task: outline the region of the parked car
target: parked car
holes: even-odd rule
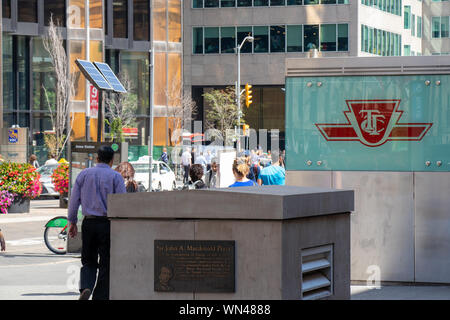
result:
[[[40,173],[41,177],[40,176],[40,181],[42,185],[42,188],[41,197],[52,197],[59,198],[59,193],[56,191],[52,182],[51,175],[52,175],[54,170],[58,167],[59,164],[51,164],[49,165],[44,165],[38,168],[36,171]]]
[[[177,188],[176,183],[175,174],[168,165],[161,161],[152,160],[153,167],[152,176],[152,186],[153,190],[161,191],[164,190],[174,190]],[[135,180],[140,183],[144,186],[145,190],[148,190],[149,184],[149,163],[147,159],[142,157],[138,161],[130,162],[133,166],[135,170]]]

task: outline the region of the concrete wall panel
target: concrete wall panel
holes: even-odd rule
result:
[[[450,218],[450,199],[449,195],[450,185],[450,172],[441,173],[435,172],[417,172],[415,175],[415,205],[416,213],[415,217],[416,231],[415,239],[416,255],[416,281],[423,282],[450,283]]]
[[[407,172],[333,172],[334,188],[343,188],[355,190],[355,213],[351,217],[351,280],[367,280],[369,276],[368,267],[374,265],[380,267],[382,281],[414,281],[414,218],[413,195],[413,173]]]

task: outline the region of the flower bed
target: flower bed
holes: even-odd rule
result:
[[[40,175],[32,165],[8,162],[4,162],[0,164],[0,207],[1,213],[7,213],[9,208],[15,200],[26,199],[33,199],[39,196],[42,190],[42,186],[39,180],[40,179]]]
[[[61,163],[54,171],[52,175],[51,174],[52,183],[54,184],[55,190],[59,192],[61,194],[59,195],[64,195],[68,193],[69,177],[69,164],[67,163]]]

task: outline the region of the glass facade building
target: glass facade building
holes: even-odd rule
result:
[[[247,35],[253,35],[254,39],[253,43],[246,43],[241,50],[241,53],[273,53],[300,52],[309,51],[309,49],[318,48],[322,51],[348,51],[348,24],[324,24],[320,25],[282,25],[260,26],[232,27],[193,27],[192,31],[193,35],[192,50],[193,54],[224,54],[228,53],[235,54],[235,49]]]
[[[75,63],[76,59],[107,62],[117,74],[128,78],[130,83],[130,91],[136,106],[134,127],[139,134],[128,140],[131,145],[146,146],[148,142],[150,119],[150,66],[151,30],[153,30],[153,40],[155,55],[155,79],[154,146],[162,146],[170,143],[166,110],[168,106],[177,107],[173,99],[166,98],[170,87],[181,87],[181,65],[182,61],[181,48],[181,0],[137,0],[90,0],[87,9],[84,0],[33,0],[19,1],[2,1],[3,17],[2,47],[3,69],[3,113],[2,117],[4,127],[15,125],[22,127],[29,127],[31,152],[38,154],[40,162],[46,159],[47,153],[42,134],[53,131],[50,115],[50,109],[54,109],[55,99],[55,76],[51,58],[42,44],[51,15],[60,29],[70,65],[70,71],[75,79],[75,92],[71,100],[71,117],[73,125],[72,140],[85,140],[88,135],[90,140],[108,139],[109,129],[104,123],[104,119],[88,109],[86,101],[89,97],[89,84],[79,70]],[[109,96],[105,92],[100,98],[103,102]],[[87,15],[89,23],[89,40],[87,36]],[[154,8],[152,20],[150,8],[151,4]],[[103,114],[109,110],[103,110]]]

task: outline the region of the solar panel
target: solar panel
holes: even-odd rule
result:
[[[84,60],[77,59],[76,61],[75,61],[78,66],[87,79],[98,89],[103,90],[113,90],[113,88],[112,87],[99,71],[91,62]]]
[[[108,64],[99,62],[94,62],[95,66],[99,69],[101,73],[106,79],[109,83],[115,92],[125,93],[127,92]]]

